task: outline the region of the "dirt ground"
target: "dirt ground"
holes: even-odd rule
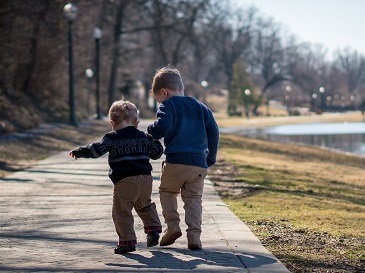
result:
[[[86,144],[90,141],[100,137],[106,132],[110,130],[110,126],[107,122],[99,120],[85,120],[76,127],[65,124],[50,124],[44,125],[39,128],[10,135],[0,136],[0,178],[14,172],[22,170],[32,165],[38,161],[45,158],[62,151],[69,150],[77,146]]]

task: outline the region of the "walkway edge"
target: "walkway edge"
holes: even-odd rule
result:
[[[218,225],[220,234],[225,238],[227,244],[230,248],[241,261],[250,273],[286,273],[290,272],[273,254],[264,247],[260,241],[252,232],[223,202],[215,190],[212,183],[208,178],[205,182],[203,200],[203,205],[204,213],[209,213],[216,223]]]

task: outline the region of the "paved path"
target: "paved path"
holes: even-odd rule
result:
[[[262,245],[245,224],[238,219],[223,203],[217,195],[209,179],[205,181],[203,205],[203,251],[191,251],[187,249],[187,239],[184,235],[171,246],[147,248],[142,224],[138,217],[134,219],[138,238],[137,251],[124,255],[113,254],[117,239],[111,216],[112,194],[112,184],[107,175],[107,158],[72,160],[66,151],[48,158],[31,168],[0,179],[0,272],[208,272],[263,272],[272,273],[290,272],[267,250]],[[159,176],[161,160],[153,161],[154,173],[154,190],[152,198],[157,205],[162,220],[161,209],[158,196]],[[181,219],[185,219],[181,201],[180,203]],[[182,231],[187,227],[182,224]]]

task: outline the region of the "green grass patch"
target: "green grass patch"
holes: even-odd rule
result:
[[[293,272],[337,272],[332,270],[351,270],[338,272],[355,272],[365,265],[364,247],[365,243],[365,159],[324,150],[319,148],[270,142],[229,135],[221,135],[219,159],[217,164],[210,169],[210,177],[224,201],[236,215],[246,223],[265,245],[270,250]]]

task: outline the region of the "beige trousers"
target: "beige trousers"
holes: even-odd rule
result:
[[[185,216],[185,222],[188,226],[187,231],[187,235],[193,236],[193,234],[200,236],[201,232],[202,216],[202,199],[204,180],[207,174],[207,169],[194,166],[168,163],[164,163],[162,167],[161,184],[159,190],[163,216],[168,227],[177,226],[179,225],[180,221],[178,210],[177,196],[181,191],[181,197],[184,204]]]
[[[133,207],[141,219],[144,225],[145,232],[155,230],[161,231],[161,225],[156,208],[155,203],[151,201],[152,185],[152,176],[148,175],[140,175],[125,178],[118,182],[114,186],[113,199],[112,216],[116,231],[119,237],[119,242],[131,241],[136,240],[136,236],[134,228],[134,218],[132,212]]]

